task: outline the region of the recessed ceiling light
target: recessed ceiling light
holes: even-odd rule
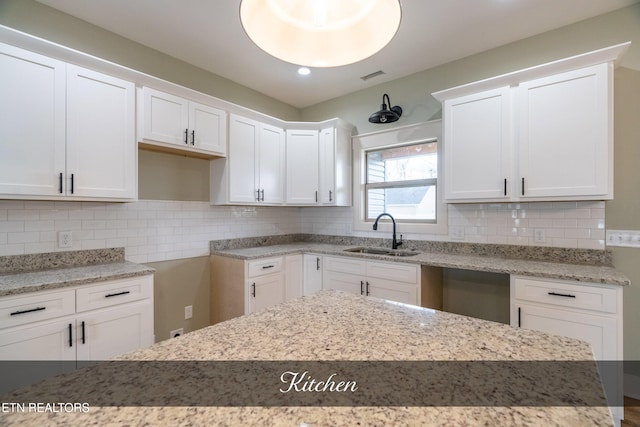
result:
[[[298,74],[305,76],[310,74],[311,72],[309,68],[305,67],[301,67],[297,70]]]
[[[289,63],[311,67],[334,67],[355,63],[371,56],[379,51],[391,41],[398,30],[401,19],[401,8],[399,0],[242,0],[240,6],[240,17],[243,28],[250,39],[261,49],[273,56]]]

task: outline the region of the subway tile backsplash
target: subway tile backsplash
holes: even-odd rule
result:
[[[0,200],[0,256],[86,249],[124,247],[126,260],[143,263],[208,255],[210,240],[303,233],[381,238],[380,232],[352,232],[352,208],[316,207],[303,208],[289,207],[274,207],[210,206],[208,202],[142,201],[126,203],[23,201]],[[605,249],[605,225],[604,202],[558,202],[553,203],[477,204],[448,205],[449,235],[432,235],[411,233],[410,227],[402,225],[397,229],[406,239],[546,246],[587,249]],[[73,246],[69,248],[58,248],[58,231],[73,231]]]

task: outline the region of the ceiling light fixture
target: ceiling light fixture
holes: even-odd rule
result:
[[[298,74],[301,75],[305,76],[310,74],[311,72],[311,70],[309,68],[305,67],[300,67],[297,71]]]
[[[311,67],[335,67],[358,62],[376,53],[389,43],[398,30],[401,18],[401,9],[399,0],[241,0],[240,9],[240,17],[243,28],[249,37],[256,45],[269,54],[286,62]]]
[[[381,110],[372,114],[369,118],[369,122],[374,123],[389,123],[394,122],[398,120],[402,114],[402,108],[398,106],[391,107],[389,110],[387,107],[387,103],[385,103],[385,97],[390,107],[391,103],[388,95],[384,93],[383,98],[383,102],[381,106]]]

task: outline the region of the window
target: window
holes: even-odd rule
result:
[[[371,150],[366,152],[365,212],[367,221],[374,220],[379,214],[386,212],[392,215],[398,220],[405,222],[436,222],[438,152],[437,141],[430,141],[401,146]]]
[[[448,235],[448,222],[447,205],[443,203],[441,190],[442,180],[438,180],[438,176],[442,176],[442,169],[443,148],[441,119],[416,124],[357,135],[352,138],[353,146],[354,187],[353,198],[353,230],[359,232],[373,232],[372,225],[377,215],[385,211],[394,216],[398,224],[398,232],[411,235]],[[391,221],[381,222],[375,235],[391,231]]]

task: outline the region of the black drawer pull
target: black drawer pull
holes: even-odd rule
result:
[[[106,298],[117,296],[128,294],[131,292],[129,291],[123,291],[121,292],[110,294],[105,295]]]
[[[81,325],[82,337],[82,344],[85,344],[86,342],[85,324],[85,321],[82,321]]]
[[[71,347],[73,346],[72,328],[72,324],[70,322],[68,325],[69,341],[68,339],[69,347]]]
[[[251,286],[251,293],[252,297],[256,298],[256,283],[253,283]]]
[[[29,313],[32,312],[41,311],[46,309],[46,307],[37,307],[32,309],[26,310],[20,310],[10,313],[11,316]]]
[[[548,295],[564,297],[571,298],[576,298],[576,296],[574,295],[569,294],[565,294],[553,292],[548,292]]]
[[[266,266],[262,266],[262,269],[268,269],[273,268],[276,266],[274,265],[268,265]]]

